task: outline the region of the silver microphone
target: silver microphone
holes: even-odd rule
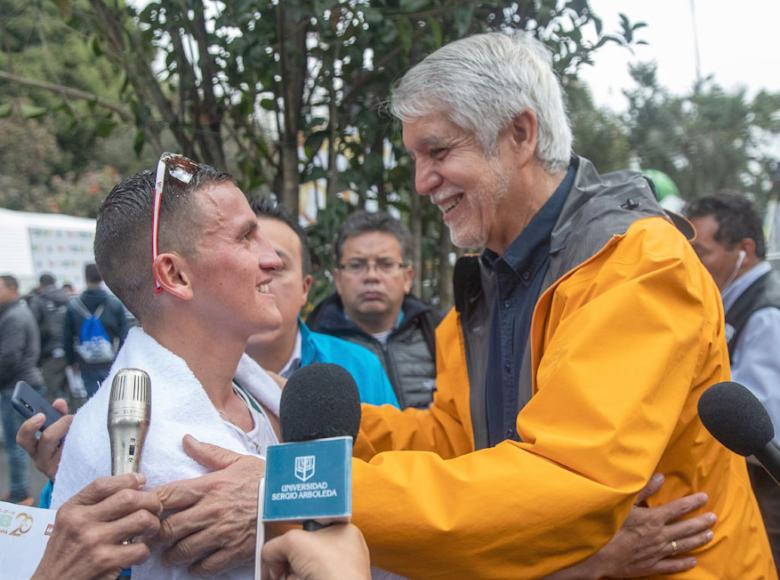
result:
[[[151,416],[151,384],[149,376],[145,371],[137,369],[120,369],[114,377],[111,388],[107,422],[110,438],[112,469],[112,475],[122,475],[128,473],[138,473],[145,437],[148,430]]]

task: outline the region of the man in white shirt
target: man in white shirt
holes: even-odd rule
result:
[[[761,218],[751,202],[743,196],[734,194],[722,194],[698,198],[686,207],[686,213],[698,232],[692,245],[720,288],[725,311],[726,328],[732,375],[732,379],[750,389],[767,409],[775,427],[776,441],[780,432],[780,274],[765,260],[766,248]],[[748,466],[752,482],[769,536],[776,563],[780,560],[780,489],[764,470],[750,460]]]

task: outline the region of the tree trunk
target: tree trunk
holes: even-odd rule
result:
[[[280,137],[280,145],[282,176],[281,203],[297,215],[299,211],[299,186],[300,182],[298,144],[304,85],[307,71],[306,39],[307,23],[302,4],[299,0],[282,0],[278,6],[278,36],[280,44],[281,92],[283,102],[283,116],[284,130]]]
[[[326,70],[327,86],[329,97],[328,140],[328,159],[326,189],[326,207],[333,207],[337,201],[338,187],[338,171],[337,162],[339,125],[338,124],[338,113],[337,92],[335,86],[335,58],[333,54],[333,49],[325,53],[323,66]]]

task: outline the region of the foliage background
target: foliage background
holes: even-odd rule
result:
[[[660,169],[670,175],[687,199],[721,190],[745,191],[762,204],[780,193],[779,160],[766,153],[780,131],[780,94],[761,93],[749,99],[743,91],[726,93],[711,79],[702,80],[685,95],[672,95],[657,83],[653,65],[639,65],[631,72],[636,86],[626,93],[627,111],[619,114],[596,107],[577,73],[592,62],[594,53],[609,42],[630,48],[641,41],[642,25],[623,16],[617,30],[606,31],[587,0],[526,0],[504,3],[451,0],[319,0],[249,1],[158,0],[135,4],[116,0],[0,0],[0,203],[1,207],[94,216],[102,197],[119,177],[153,165],[161,150],[175,150],[232,172],[249,195],[274,193],[287,207],[299,207],[301,188],[317,192],[320,209],[309,232],[320,275],[312,297],[329,292],[333,233],[348,212],[360,207],[391,209],[407,223],[415,239],[416,293],[445,307],[452,301],[449,283],[453,249],[434,207],[413,193],[412,166],[401,145],[399,127],[382,109],[393,83],[412,65],[443,44],[467,34],[491,30],[523,29],[542,39],[554,51],[556,67],[567,94],[577,152],[592,159],[602,171],[628,167]]]

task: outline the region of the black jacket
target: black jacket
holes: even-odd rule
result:
[[[38,328],[32,313],[26,304],[18,300],[0,306],[0,390],[11,390],[19,380],[23,380],[36,387],[44,386],[43,378],[37,366],[40,350],[40,341]]]
[[[391,332],[385,345],[366,333],[346,317],[340,297],[334,294],[321,302],[307,318],[306,323],[314,331],[332,335],[361,345],[375,353],[382,363],[402,408],[410,407],[427,408],[432,402],[436,376],[435,359],[435,329],[442,317],[434,308],[407,294],[402,305],[403,318],[401,324]]]
[[[46,359],[52,357],[55,351],[64,347],[63,333],[66,307],[70,296],[62,289],[51,286],[43,289],[39,292],[30,295],[27,301],[39,327],[41,347],[40,359]]]

